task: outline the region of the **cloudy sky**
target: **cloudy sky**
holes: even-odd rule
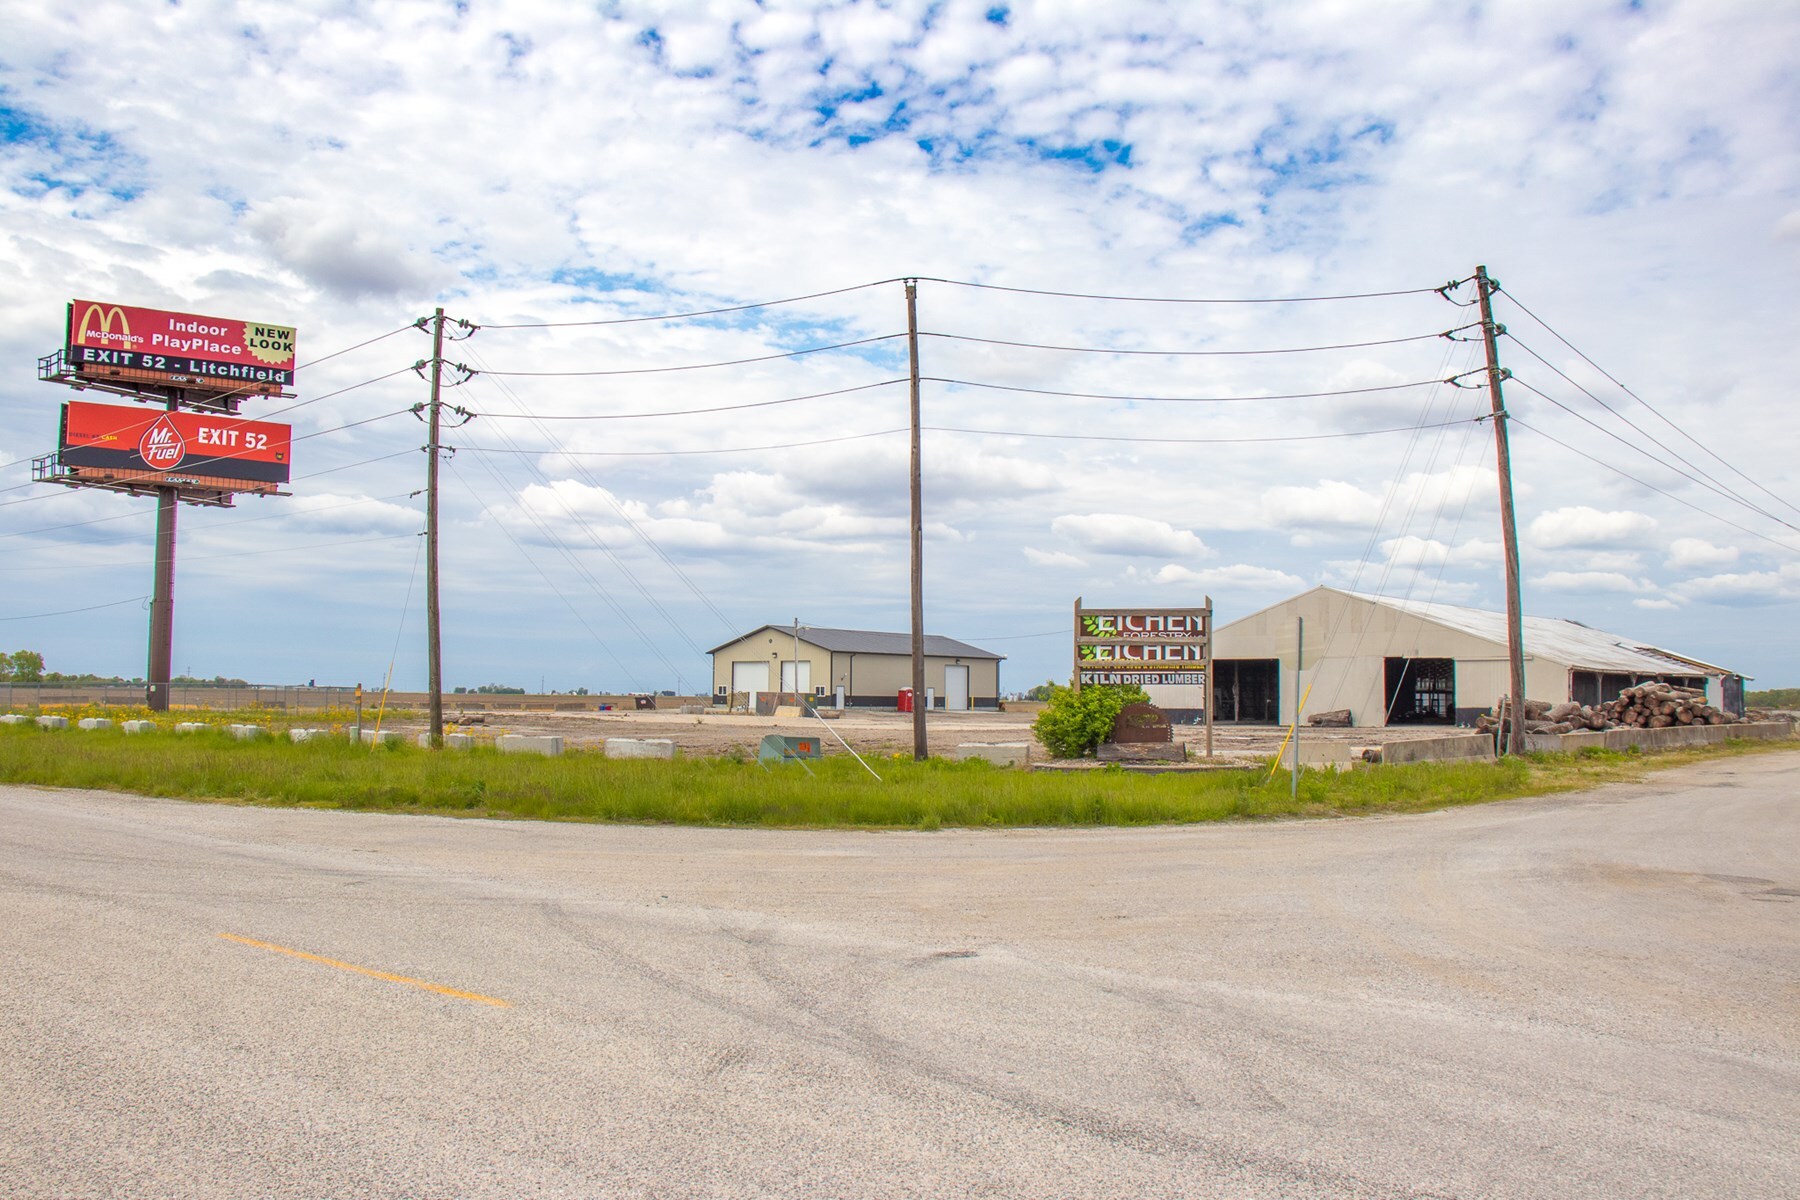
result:
[[[1441,383],[1481,363],[1465,279],[1483,262],[1499,281],[1527,613],[1575,619],[1749,672],[1765,687],[1800,684],[1800,483],[1790,391],[1799,374],[1800,10],[1771,0],[1619,3],[790,2],[49,2],[0,0],[0,365],[0,648],[36,647],[56,670],[143,673],[153,504],[31,482],[30,459],[53,449],[62,390],[35,379],[73,296],[297,325],[301,370],[293,496],[181,512],[175,669],[259,680],[423,684],[422,429],[412,415],[429,339],[406,326],[438,305],[480,328],[445,354],[475,373],[448,398],[479,416],[452,434],[444,497],[446,683],[704,691],[707,649],[763,622],[906,628],[906,277],[917,277],[925,453],[927,626],[1007,654],[1003,688],[1067,676],[1070,602],[1191,605],[1210,593],[1223,623],[1321,583],[1497,609],[1503,602],[1493,444],[1483,391]],[[810,299],[680,320],[626,320],[822,294]],[[1100,297],[1270,300],[1288,303],[1182,304]]]

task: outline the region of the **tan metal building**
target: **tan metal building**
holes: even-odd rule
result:
[[[846,705],[894,708],[900,690],[911,686],[911,634],[818,627],[766,625],[710,651],[715,699],[737,693],[802,692],[836,700],[840,689]],[[925,680],[936,708],[949,711],[998,708],[999,693],[998,670],[1003,657],[948,637],[927,634],[925,640]]]
[[[1300,716],[1348,708],[1354,725],[1469,724],[1509,690],[1506,614],[1320,587],[1218,628],[1214,639],[1215,722],[1286,723],[1293,719],[1296,697],[1305,697]],[[1527,616],[1523,628],[1527,699],[1555,702],[1570,700],[1591,704],[1616,697],[1620,689],[1651,679],[1707,688],[1709,702],[1741,714],[1743,677],[1726,669],[1568,620]],[[1304,661],[1296,679],[1297,622],[1304,621]]]

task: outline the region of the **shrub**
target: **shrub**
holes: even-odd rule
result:
[[[1079,758],[1091,754],[1110,734],[1119,711],[1128,704],[1147,702],[1148,698],[1141,688],[1134,686],[1089,686],[1077,691],[1072,688],[1053,687],[1047,706],[1034,722],[1032,731],[1050,753],[1056,758]]]

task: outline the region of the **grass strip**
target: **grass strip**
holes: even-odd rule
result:
[[[597,752],[573,752],[554,759],[484,750],[433,753],[405,744],[373,748],[335,739],[297,744],[282,740],[235,741],[223,732],[126,736],[117,730],[49,731],[27,726],[0,728],[0,782],[111,790],[161,797],[267,805],[555,820],[797,828],[884,828],[1122,826],[1261,818],[1421,811],[1637,780],[1658,768],[1717,758],[1797,749],[1792,742],[1739,742],[1654,754],[1589,750],[1573,755],[1534,755],[1494,762],[1424,763],[1340,772],[1307,770],[1293,799],[1286,773],[1255,769],[1152,775],[1107,769],[1076,773],[1026,773],[981,763],[883,761],[880,783],[845,756],[812,763],[812,776],[793,766],[769,768],[729,759],[607,760]]]

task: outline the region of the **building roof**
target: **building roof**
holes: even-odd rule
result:
[[[1566,619],[1526,616],[1523,620],[1523,637],[1526,653],[1579,669],[1631,674],[1730,675],[1738,673]],[[1402,611],[1504,647],[1508,639],[1506,614],[1446,604],[1394,598],[1348,591],[1342,593],[1371,603]]]
[[[912,635],[905,633],[857,630],[801,625],[799,629],[801,640],[822,649],[836,653],[868,653],[907,656],[911,654]],[[939,635],[925,634],[924,651],[927,656],[936,657],[1000,660],[1005,657],[957,640]],[[769,624],[738,636],[708,652],[715,653],[766,630],[792,636],[794,626]]]

